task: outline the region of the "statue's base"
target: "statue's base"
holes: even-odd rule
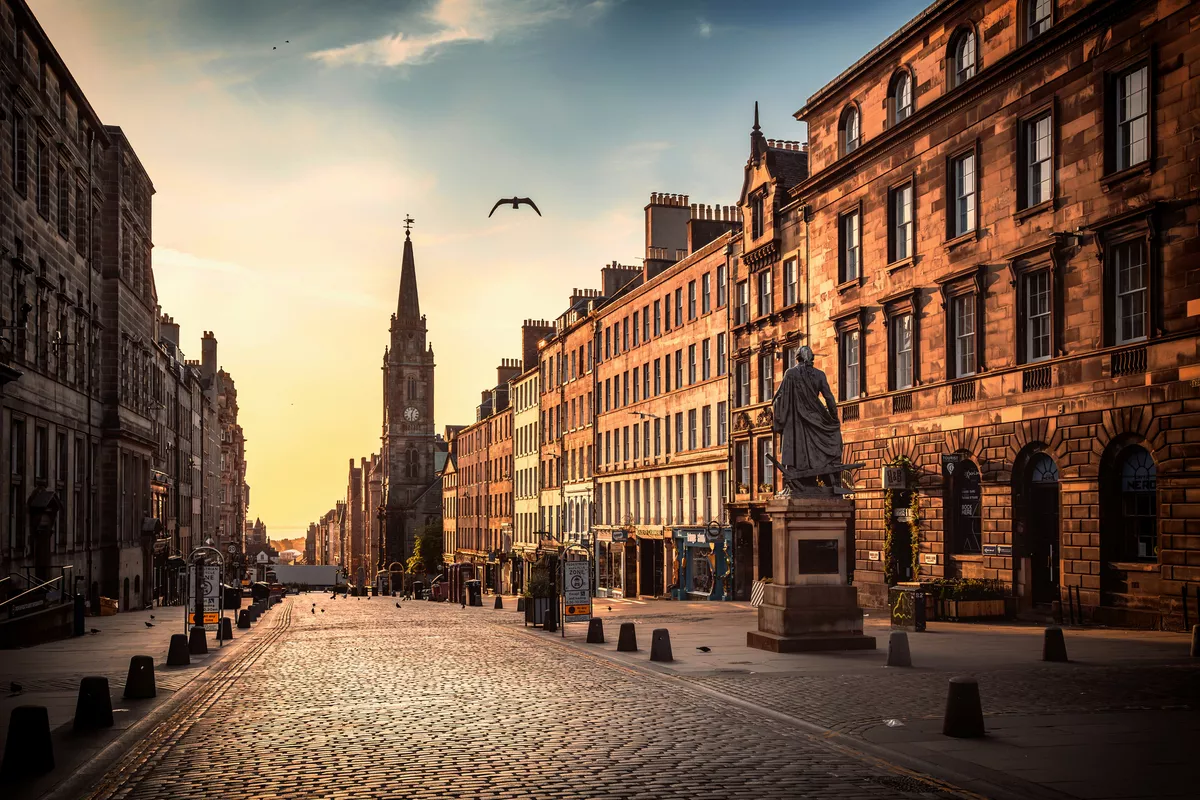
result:
[[[766,651],[778,653],[793,653],[850,650],[876,650],[876,641],[874,637],[858,634],[834,636],[811,635],[791,636],[783,636],[760,631],[747,631],[747,646]]]

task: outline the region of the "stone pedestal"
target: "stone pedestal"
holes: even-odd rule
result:
[[[863,635],[863,612],[857,601],[857,589],[848,584],[847,524],[853,513],[853,501],[833,496],[798,496],[771,500],[767,505],[773,528],[773,582],[765,587],[763,604],[759,609],[758,630],[747,633],[747,646],[775,652],[796,652],[865,649],[875,649],[875,638]]]

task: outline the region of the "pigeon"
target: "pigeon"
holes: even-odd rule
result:
[[[314,614],[315,616],[316,611],[315,606],[312,610],[312,614]]]
[[[154,627],[154,623],[148,621],[144,622],[144,623],[147,628],[151,628]]]
[[[321,613],[325,613],[325,610],[323,609],[321,609]]]
[[[24,687],[20,684],[15,682],[11,682],[10,685],[11,696],[20,694],[24,691]]]
[[[155,619],[155,615],[151,614],[150,617],[151,620]]]
[[[495,210],[503,204],[507,203],[511,203],[513,209],[518,209],[520,204],[526,204],[533,208],[540,218],[540,211],[532,200],[528,198],[512,197],[514,198],[502,198],[496,202],[488,216],[491,217]]]
[[[695,649],[705,653],[710,652],[711,648],[706,646],[700,646]]]
[[[273,45],[272,50],[276,50],[277,48],[278,47],[274,46]]]
[[[401,605],[398,601],[395,605],[396,608],[401,608]]]
[[[90,634],[98,634],[102,631],[99,629],[91,628],[89,631]]]
[[[612,607],[610,606],[607,607],[608,612],[612,612]]]

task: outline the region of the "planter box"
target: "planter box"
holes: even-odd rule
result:
[[[947,600],[938,602],[938,617],[942,619],[959,620],[968,619],[1001,618],[1005,616],[1005,602],[1003,598],[988,600]]]
[[[525,604],[525,623],[537,626],[544,625],[545,617],[552,601],[550,598],[528,598]]]

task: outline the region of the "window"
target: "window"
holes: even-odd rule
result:
[[[843,111],[839,125],[839,137],[840,151],[842,155],[848,155],[858,148],[860,141],[860,119],[858,109],[854,106],[849,106]]]
[[[640,367],[636,366],[633,369],[632,383],[633,385],[633,402],[635,403],[639,402],[640,383],[639,379]]]
[[[726,269],[724,265],[719,265],[716,272],[717,307],[725,307],[727,299],[726,294],[727,290],[726,283]]]
[[[683,381],[683,351],[681,349],[675,351],[674,364],[675,362],[675,385],[677,389],[682,388],[684,384]]]
[[[726,333],[718,333],[717,338],[717,376],[725,375],[727,370],[726,345]]]
[[[669,292],[666,297],[663,298],[664,320],[664,332],[671,330],[671,298]]]
[[[739,492],[748,492],[751,479],[750,446],[749,441],[741,441],[736,444],[737,452],[736,466],[739,484],[738,489]]]
[[[759,356],[759,402],[767,402],[772,400],[774,396],[774,353],[766,353]]]
[[[736,285],[735,294],[734,322],[736,326],[749,322],[749,294],[748,281],[741,281]]]
[[[675,307],[675,318],[677,327],[683,324],[683,300],[682,287],[676,289],[674,293]]]
[[[703,448],[712,446],[712,408],[709,404],[702,408],[702,435],[701,439]]]
[[[701,380],[709,380],[711,376],[711,340],[705,338],[701,344]]]
[[[662,380],[661,359],[654,359],[654,396],[659,396],[662,392]]]
[[[1145,241],[1139,239],[1113,245],[1110,250],[1111,270],[1115,278],[1115,343],[1122,344],[1143,340],[1147,337],[1148,325],[1148,284],[1146,248]]]
[[[861,273],[861,211],[856,210],[840,216],[839,229],[839,283],[843,283],[858,280]]]
[[[706,314],[710,312],[711,308],[711,273],[705,273],[701,279],[701,313]]]
[[[663,358],[664,364],[664,372],[665,376],[664,381],[665,384],[664,391],[669,392],[671,391],[671,354],[667,353]]]
[[[651,339],[650,328],[650,307],[648,303],[642,310],[642,339],[643,343],[647,342]]]
[[[35,165],[37,181],[36,188],[36,205],[38,213],[44,218],[48,219],[50,214],[50,166],[47,145],[39,139],[36,146],[36,158]]]
[[[661,300],[655,300],[653,304],[654,313],[653,322],[653,331],[655,338],[661,334]]]
[[[764,195],[761,193],[751,199],[751,238],[756,239],[763,236],[765,228],[764,211]]]
[[[951,43],[949,63],[949,85],[951,89],[961,86],[974,77],[976,70],[976,45],[974,32],[968,28],[958,32]]]
[[[695,344],[690,344],[688,348],[688,385],[696,384],[697,374],[697,353]]]
[[[784,347],[783,352],[783,371],[785,372],[798,364],[799,345],[789,345]]]
[[[611,340],[611,326],[604,328],[604,357],[606,360],[612,357]]]
[[[948,206],[951,212],[948,234],[951,239],[975,231],[977,198],[976,193],[975,158],[974,152],[969,152],[951,160],[951,187],[953,191],[953,200]]]
[[[688,416],[688,450],[696,450],[698,446],[698,434],[697,409],[691,409],[687,412]]]
[[[675,414],[675,423],[676,433],[675,448],[677,453],[683,451],[684,447],[684,419],[682,411]]]
[[[901,313],[891,318],[889,326],[890,372],[890,388],[895,391],[912,388],[914,380],[913,359],[914,349],[913,313]]]
[[[1020,199],[1021,208],[1029,208],[1051,199],[1053,195],[1053,163],[1052,115],[1048,111],[1034,118],[1024,121],[1021,125],[1021,138],[1020,147],[1022,155],[1021,176],[1024,186]]]
[[[891,125],[896,125],[908,118],[913,112],[913,84],[911,74],[906,70],[901,70],[893,77],[888,99],[888,107]]]
[[[764,316],[773,313],[773,290],[772,271],[768,269],[758,273],[757,280],[758,308],[759,316]]]
[[[13,185],[17,195],[23,198],[27,196],[28,192],[28,135],[24,117],[14,111],[12,119],[13,165],[14,163]]]
[[[1022,276],[1024,323],[1023,357],[1026,364],[1050,358],[1052,353],[1051,344],[1051,277],[1048,269],[1027,273]]]
[[[772,491],[775,484],[775,468],[768,457],[773,455],[773,438],[765,437],[758,440],[758,471],[760,479],[760,489],[767,491]]]
[[[622,389],[622,405],[627,407],[630,403],[631,384],[629,371],[625,371],[623,374]]]
[[[1025,29],[1026,41],[1032,40],[1046,31],[1052,26],[1054,0],[1026,0]]]
[[[748,361],[741,361],[736,363],[735,368],[736,372],[735,395],[735,407],[742,407],[750,404],[750,370]]]
[[[650,396],[650,364],[646,363],[642,368],[643,384],[642,382],[643,388],[642,395],[643,399],[648,399]]]
[[[789,259],[784,262],[784,270],[783,303],[784,307],[791,306],[797,302],[797,265],[796,259]]]
[[[1149,160],[1149,132],[1150,116],[1149,67],[1144,64],[1117,75],[1114,82],[1113,111],[1114,138],[1113,167],[1118,171],[1130,168]]]
[[[60,161],[57,166],[58,232],[65,238],[70,239],[70,203],[69,174],[65,164]]]
[[[889,190],[889,262],[895,262],[910,258],[913,252],[913,183],[908,183]]]
[[[844,401],[858,399],[860,392],[860,331],[856,329],[844,331],[840,334],[840,354],[841,358],[840,371],[840,399]]]
[[[621,339],[622,343],[621,346],[622,350],[627,351],[630,349],[630,322],[629,317],[625,317],[621,323],[622,334]]]
[[[640,311],[633,311],[632,330],[632,346],[636,348],[639,344],[639,332],[640,328],[639,324],[640,316]]]
[[[45,484],[48,478],[48,429],[43,426],[36,426],[34,444],[34,481],[40,485]]]
[[[951,377],[960,378],[976,374],[976,294],[970,293],[952,297],[951,305],[952,357],[951,361],[953,369]]]
[[[688,283],[688,320],[690,321],[696,319],[696,308],[697,292],[696,281],[693,280]]]
[[[1152,457],[1144,448],[1135,445],[1130,447],[1122,454],[1118,474],[1119,478],[1117,511],[1119,515],[1118,538],[1112,560],[1154,562],[1158,561],[1157,524],[1156,467]]]
[[[726,444],[728,437],[728,425],[726,409],[727,403],[723,401],[718,403],[716,412],[717,418],[717,439],[716,444],[719,446]]]

